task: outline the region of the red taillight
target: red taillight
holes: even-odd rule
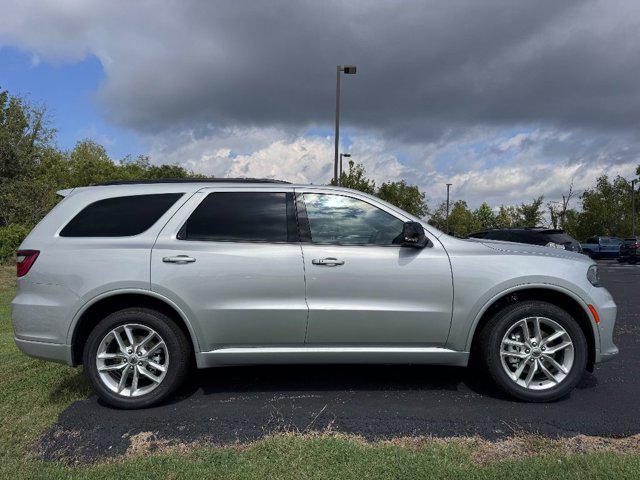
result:
[[[40,252],[41,251],[35,250],[20,250],[16,252],[17,262],[17,277],[21,277],[27,274],[37,258]]]
[[[636,243],[636,244],[631,245],[631,248],[637,249],[640,248],[640,243]]]

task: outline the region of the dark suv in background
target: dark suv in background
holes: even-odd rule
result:
[[[628,238],[624,239],[623,243],[620,247],[620,251],[618,259],[619,263],[626,263],[635,264],[639,263],[640,259],[640,238],[636,237],[637,238]]]
[[[582,249],[579,242],[561,229],[550,229],[542,227],[525,227],[521,228],[510,228],[494,229],[473,233],[468,236],[471,238],[478,238],[494,240],[498,240],[544,246],[582,253]]]

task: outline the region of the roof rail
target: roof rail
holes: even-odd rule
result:
[[[168,183],[268,183],[287,184],[291,183],[282,180],[272,179],[244,178],[180,178],[176,179],[154,179],[132,180],[120,180],[107,182],[96,184],[92,184],[92,186],[102,186],[125,185],[145,184]]]

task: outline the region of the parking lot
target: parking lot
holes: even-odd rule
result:
[[[153,432],[154,439],[169,442],[206,442],[217,444],[251,441],[273,432],[290,431],[298,432],[329,431],[360,435],[370,439],[420,435],[447,436],[479,435],[488,438],[506,437],[523,431],[553,436],[572,436],[578,434],[609,436],[624,436],[640,433],[640,421],[637,402],[640,397],[640,265],[621,265],[614,261],[601,261],[601,278],[618,303],[619,312],[615,335],[621,353],[615,360],[598,366],[593,374],[586,374],[578,387],[569,398],[550,404],[526,404],[506,398],[470,370],[448,367],[422,366],[295,366],[227,368],[194,372],[187,384],[171,403],[141,411],[120,411],[101,405],[94,396],[71,405],[34,448],[44,458],[64,457],[80,460],[93,460],[124,453],[131,444],[131,437],[144,432]]]

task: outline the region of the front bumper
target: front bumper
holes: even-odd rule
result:
[[[18,348],[25,354],[29,356],[41,359],[72,365],[72,349],[70,345],[35,341],[20,339],[14,336],[14,340]]]
[[[595,362],[600,363],[611,359],[617,355],[619,351],[617,346],[613,342],[613,334],[617,313],[617,307],[610,293],[604,287],[593,287],[590,293],[594,303],[593,304],[600,318],[600,322],[597,326],[599,337],[599,342],[596,341]]]

